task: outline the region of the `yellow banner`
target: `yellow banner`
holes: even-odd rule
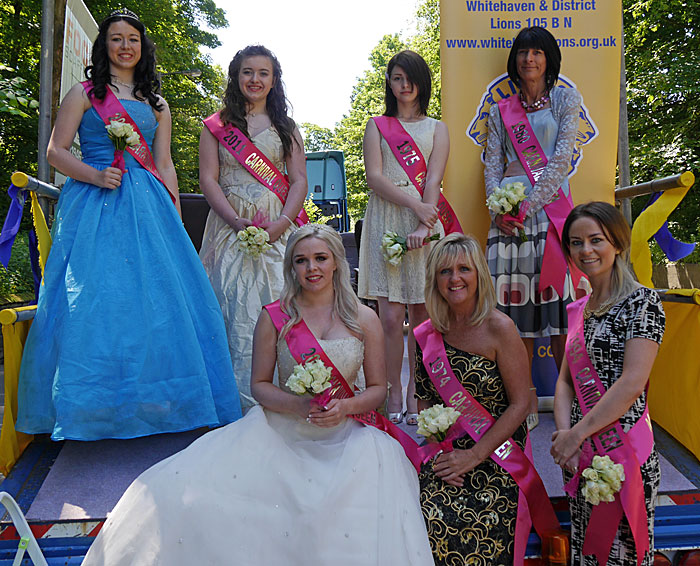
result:
[[[666,327],[663,341],[653,367],[649,381],[648,402],[652,419],[656,422],[700,459],[700,412],[697,407],[698,391],[700,391],[700,362],[695,349],[700,342],[700,303],[700,291],[692,290],[695,303],[680,303],[665,301],[663,304],[666,316]]]
[[[516,90],[507,77],[506,65],[510,47],[519,30],[532,26],[546,27],[558,41],[562,54],[559,85],[574,87],[583,95],[580,125],[570,176],[574,204],[591,200],[613,201],[618,133],[622,14],[621,0],[539,0],[532,2],[509,0],[441,0],[442,114],[450,133],[450,156],[444,182],[445,193],[456,212],[466,232],[472,233],[485,245],[489,217],[486,207],[482,155],[486,139],[486,125],[490,105]]]
[[[2,429],[0,436],[0,472],[6,476],[12,468],[26,447],[32,440],[34,436],[15,431],[15,426],[17,411],[17,391],[22,353],[31,321],[24,321],[11,324],[3,324],[2,328],[4,352],[4,368],[5,402]]]

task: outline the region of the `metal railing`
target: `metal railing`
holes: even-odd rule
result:
[[[59,198],[61,192],[60,189],[51,184],[39,180],[20,171],[12,173],[11,180],[14,185],[19,188],[25,188],[36,193],[39,196],[46,197],[55,200]]]
[[[634,185],[617,188],[615,191],[615,201],[621,208],[623,215],[631,225],[631,209],[630,200],[635,197],[678,188],[689,188],[695,183],[695,177],[692,172],[688,171],[679,174],[666,177]]]

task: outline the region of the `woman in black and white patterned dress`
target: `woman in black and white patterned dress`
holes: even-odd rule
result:
[[[557,384],[554,402],[554,413],[557,430],[553,435],[552,456],[563,469],[565,484],[577,469],[581,447],[592,434],[618,420],[626,433],[643,416],[646,405],[646,387],[651,369],[664,333],[665,317],[660,299],[656,292],[641,285],[635,281],[629,267],[630,230],[622,215],[610,203],[592,202],[575,207],[567,219],[562,238],[565,252],[590,280],[593,291],[584,311],[584,333],[586,350],[607,392],[584,417],[574,390],[568,363],[564,360]],[[569,498],[572,526],[572,565],[596,566],[598,562],[593,555],[583,555],[583,543],[593,505],[586,502],[582,493],[583,482],[579,482],[576,498]],[[653,549],[654,506],[660,478],[659,460],[656,450],[652,449],[650,456],[640,464],[648,520],[649,548]],[[623,516],[607,562],[607,566],[624,566],[637,563],[635,545],[627,519]],[[654,551],[646,553],[642,565],[652,566]]]

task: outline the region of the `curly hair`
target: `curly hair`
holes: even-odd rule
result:
[[[293,144],[297,142],[293,135],[296,127],[295,122],[288,115],[288,104],[283,83],[281,79],[282,73],[281,67],[275,55],[268,49],[261,45],[250,45],[237,52],[229,65],[227,86],[223,100],[224,106],[220,113],[221,120],[226,124],[230,123],[242,131],[249,138],[245,116],[247,111],[247,100],[239,88],[239,75],[244,59],[255,56],[263,56],[268,58],[272,64],[273,76],[273,85],[266,99],[266,109],[269,117],[281,140],[285,159],[291,155]]]
[[[92,48],[91,63],[85,70],[85,77],[92,82],[94,87],[91,95],[100,100],[104,100],[108,84],[113,86],[107,45],[107,34],[111,24],[118,21],[124,21],[139,32],[141,41],[141,57],[134,70],[134,88],[132,93],[137,100],[146,100],[154,110],[160,111],[164,106],[159,102],[160,82],[156,73],[155,45],[146,34],[145,28],[141,21],[131,12],[114,12],[103,20],[99,27],[98,35]]]

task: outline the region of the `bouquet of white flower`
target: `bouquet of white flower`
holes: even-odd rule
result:
[[[418,416],[418,426],[417,433],[428,438],[432,438],[439,442],[443,442],[449,429],[458,419],[461,413],[451,407],[445,407],[441,404],[436,404],[420,412]]]
[[[515,182],[513,183],[508,183],[502,187],[496,187],[486,201],[487,207],[493,212],[498,215],[509,215],[522,222],[520,204],[524,201],[526,201],[525,186],[522,182]],[[527,241],[527,237],[521,233],[521,241]]]
[[[330,379],[332,374],[331,369],[326,366],[319,358],[315,360],[302,364],[297,364],[294,368],[292,373],[286,382],[287,387],[293,392],[298,395],[310,394],[317,395],[330,388],[332,384]]]
[[[388,231],[383,234],[381,242],[381,247],[382,253],[387,262],[394,266],[398,266],[401,262],[408,250],[406,240],[406,238],[399,236],[396,232]],[[431,241],[437,240],[440,238],[439,234],[434,234],[424,239],[424,245]]]
[[[131,124],[117,120],[111,120],[109,124],[105,126],[109,139],[113,142],[115,149],[123,151],[128,147],[137,147],[140,143],[140,136],[133,128]]]
[[[136,147],[140,145],[140,136],[134,129],[132,125],[121,120],[110,119],[110,123],[105,126],[109,139],[113,142],[115,149],[114,159],[111,166],[125,171],[125,165],[123,153],[127,147]]]
[[[262,228],[251,225],[242,230],[238,231],[237,236],[237,243],[239,248],[250,256],[256,258],[266,251],[272,248],[269,242],[269,233]]]
[[[595,455],[592,461],[592,465],[581,472],[582,477],[587,481],[582,489],[585,500],[593,505],[597,505],[601,502],[614,502],[615,494],[620,491],[622,482],[625,478],[624,469],[622,464],[615,464],[608,455],[603,456]]]

